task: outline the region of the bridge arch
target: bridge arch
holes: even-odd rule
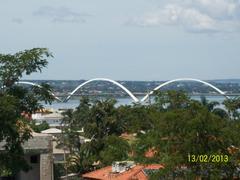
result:
[[[210,87],[216,91],[220,94],[226,97],[226,98],[230,98],[224,93],[226,92],[224,92],[215,86],[205,81],[197,79],[191,78],[177,78],[179,79],[174,79],[161,84],[155,88],[151,92],[144,96],[141,100],[141,102],[144,102],[150,95],[154,93],[154,91],[158,90],[163,87],[169,84],[181,81],[192,81],[201,83],[206,85]]]
[[[27,85],[34,86],[41,88],[43,88],[41,85],[34,83],[26,81],[20,81],[15,83],[16,84],[23,84]],[[49,91],[49,92],[56,100],[61,101],[63,101],[57,97],[53,92]]]
[[[94,81],[103,81],[110,82],[116,85],[126,92],[133,100],[135,102],[139,102],[139,99],[134,96],[133,93],[132,93],[125,87],[116,81],[110,79],[104,78],[93,78],[95,79],[91,79],[81,84],[71,92],[69,96],[63,101],[66,102],[71,98],[71,97],[74,93],[82,87],[89,83],[93,82]]]

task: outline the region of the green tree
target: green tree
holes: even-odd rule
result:
[[[227,118],[223,118],[211,112],[211,108],[205,104],[188,98],[183,94],[178,94],[181,92],[171,92],[157,93],[156,104],[151,105],[159,111],[154,113],[151,117],[154,124],[153,128],[146,132],[146,134],[139,136],[135,146],[136,155],[135,160],[142,163],[163,163],[166,168],[153,177],[154,178],[172,179],[177,178],[193,179],[198,178],[219,179],[224,177],[227,178],[233,178],[234,172],[236,173],[239,166],[239,160],[240,158],[238,149],[240,144],[236,139],[239,139],[238,130],[239,126],[237,122],[233,122]],[[187,155],[214,155],[212,154],[225,155],[229,157],[229,163],[212,163],[190,162]],[[145,152],[152,147],[156,152],[153,158],[148,158],[144,156]],[[236,148],[236,153],[230,153],[229,148]]]
[[[239,121],[233,121],[223,109],[219,108],[217,103],[202,99],[202,101],[193,100],[186,94],[182,92],[168,91],[163,92],[155,92],[155,102],[149,106],[137,104],[130,106],[122,106],[116,107],[114,100],[97,101],[91,102],[87,99],[83,98],[80,103],[79,107],[74,111],[68,111],[64,119],[68,125],[66,132],[69,146],[73,150],[68,161],[72,172],[78,172],[83,173],[106,165],[110,165],[113,161],[131,159],[144,164],[153,163],[164,163],[165,169],[153,174],[153,179],[163,179],[186,178],[190,179],[199,178],[218,179],[223,177],[231,179],[239,167],[240,152],[239,149],[240,145],[239,138]],[[211,154],[226,155],[230,158],[228,163],[210,163],[190,162],[187,155],[213,155]],[[128,144],[125,140],[119,138],[120,134],[125,132],[138,134],[134,141]],[[77,130],[83,127],[85,131],[83,135],[91,139],[89,143],[79,144]],[[150,150],[154,151],[152,157],[146,156],[146,152]],[[128,157],[129,152],[133,152],[133,157]]]
[[[222,103],[224,104],[226,109],[227,109],[229,117],[232,119],[236,119],[235,120],[240,118],[240,112],[239,114],[240,106],[240,97],[237,97],[232,99],[227,99]]]
[[[106,100],[98,100],[93,103],[91,107],[88,122],[84,124],[84,129],[86,137],[93,139],[101,139],[105,137],[106,136],[113,134],[120,135],[122,131],[121,130],[121,126],[119,123],[117,116],[117,112],[115,107],[116,101],[112,99],[108,99]]]
[[[109,136],[104,139],[104,146],[102,150],[100,152],[100,160],[104,166],[109,165],[110,165],[115,161],[122,161],[128,159],[128,153],[130,150],[130,146],[127,141],[117,136],[113,135]]]
[[[129,105],[121,106],[117,108],[119,123],[121,124],[122,130],[123,132],[134,133],[138,133],[141,131],[145,131],[152,128],[153,127],[153,123],[152,122],[150,117],[149,119],[149,116],[154,109],[148,106],[137,104],[133,104],[135,105]]]
[[[98,162],[98,167],[111,164],[113,160],[123,159],[127,156],[128,150],[127,152],[128,146],[126,141],[118,137],[123,131],[122,121],[120,119],[118,113],[116,106],[115,108],[116,101],[112,99],[90,101],[88,98],[83,98],[80,100],[80,104],[75,111],[68,111],[64,114],[63,123],[69,124],[64,131],[66,134],[66,143],[71,153],[68,160],[69,168],[72,172],[78,172],[82,173],[94,169],[93,164]],[[83,128],[84,132],[82,135],[90,139],[92,141],[85,143],[81,144],[78,131]],[[123,150],[120,154],[117,154],[121,151],[118,150]],[[112,153],[115,150],[119,151]]]
[[[43,123],[38,124],[37,125],[35,120],[31,120],[29,125],[30,125],[31,128],[34,132],[41,133],[41,131],[45,130],[50,128],[49,124],[45,121],[41,122]]]
[[[46,59],[53,56],[47,49],[43,48],[33,48],[33,49],[22,51],[15,54],[0,54],[0,128],[0,141],[3,149],[0,152],[0,174],[7,174],[9,175],[14,174],[21,170],[28,170],[29,168],[28,164],[24,161],[24,151],[21,145],[31,137],[31,130],[29,124],[29,115],[37,110],[41,108],[41,106],[38,102],[38,100],[43,100],[49,103],[55,98],[49,93],[50,87],[47,85],[43,85],[42,88],[38,87],[26,88],[16,86],[15,84],[24,74],[29,75],[34,72],[40,72],[48,63]]]
[[[154,93],[155,97],[155,101],[153,105],[156,108],[160,111],[164,111],[176,109],[184,109],[188,107],[189,106],[190,98],[185,92],[181,91],[175,91],[171,90],[169,91],[155,91]]]
[[[207,100],[205,96],[201,96],[201,101],[200,101],[202,105],[206,108],[207,108],[207,110],[223,118],[229,118],[228,113],[226,112],[227,111],[219,107],[220,105],[220,103],[216,101],[211,101]]]

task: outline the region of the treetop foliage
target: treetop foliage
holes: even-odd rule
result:
[[[92,165],[97,163],[97,167],[103,167],[107,165],[111,165],[113,161],[124,160],[134,160],[139,163],[144,164],[148,164],[155,163],[164,164],[165,168],[157,173],[152,175],[152,179],[187,178],[191,179],[200,177],[213,179],[226,178],[238,177],[237,170],[239,168],[240,152],[239,129],[240,131],[239,101],[226,99],[223,103],[228,105],[221,109],[219,102],[210,102],[206,98],[202,97],[200,101],[191,99],[188,95],[183,92],[170,91],[160,92],[158,91],[154,93],[155,97],[153,104],[143,105],[137,104],[130,106],[115,106],[114,101],[110,100],[102,100],[92,102],[87,98],[81,99],[79,107],[74,111],[68,112],[64,118],[64,122],[69,124],[72,136],[78,129],[83,127],[85,131],[84,136],[90,138],[91,142],[79,145],[75,143],[76,146],[71,146],[75,158],[78,153],[78,162],[83,162],[69,168],[74,172],[87,172],[93,170],[96,166]],[[230,158],[227,163],[211,163],[189,162],[188,155],[213,155],[211,154],[226,155]],[[121,137],[121,133],[127,133],[136,134],[135,140],[130,141]],[[74,140],[69,131],[68,141],[73,145]],[[145,156],[150,149],[154,152],[152,156]]]
[[[21,51],[12,55],[13,54],[0,54],[0,76],[4,86],[8,87],[11,86],[21,78],[24,74],[29,75],[34,72],[41,72],[42,68],[46,67],[48,63],[47,58],[52,57],[53,57],[52,53],[49,52],[48,49],[44,48],[34,48],[29,50]]]
[[[25,74],[29,75],[35,72],[41,72],[43,68],[47,66],[48,62],[47,59],[54,56],[45,48],[33,48],[33,49],[21,51],[14,54],[0,54],[0,128],[0,141],[3,146],[4,150],[0,152],[0,175],[13,175],[22,170],[27,170],[30,168],[24,158],[24,151],[21,145],[31,137],[30,118],[31,114],[38,110],[42,107],[38,101],[44,101],[48,103],[52,102],[54,98],[50,93],[51,89],[49,86],[44,84],[40,87],[33,87],[29,88],[22,86],[17,86],[15,83],[19,81]]]

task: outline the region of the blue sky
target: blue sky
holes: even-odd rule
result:
[[[88,79],[98,77],[104,77],[119,80],[164,80],[183,77],[189,77],[203,79],[240,78],[240,0],[140,0],[122,0],[116,1],[108,0],[22,0],[0,0],[0,53],[13,53],[18,51],[35,47],[47,47],[54,55],[54,59],[50,59],[48,68],[44,70],[42,74],[34,74],[26,79]]]

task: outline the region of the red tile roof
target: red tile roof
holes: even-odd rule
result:
[[[147,149],[149,150],[145,152],[144,156],[147,158],[153,158],[157,152],[157,151],[154,147],[149,149]]]
[[[147,180],[148,178],[144,172],[142,171],[145,169],[159,169],[164,168],[163,165],[157,164],[153,164],[151,165],[145,165],[147,166],[141,165],[137,165],[130,169],[124,172],[120,173],[112,173],[112,166],[108,166],[104,168],[91,172],[87,173],[81,176],[87,179],[98,180],[137,180]]]

